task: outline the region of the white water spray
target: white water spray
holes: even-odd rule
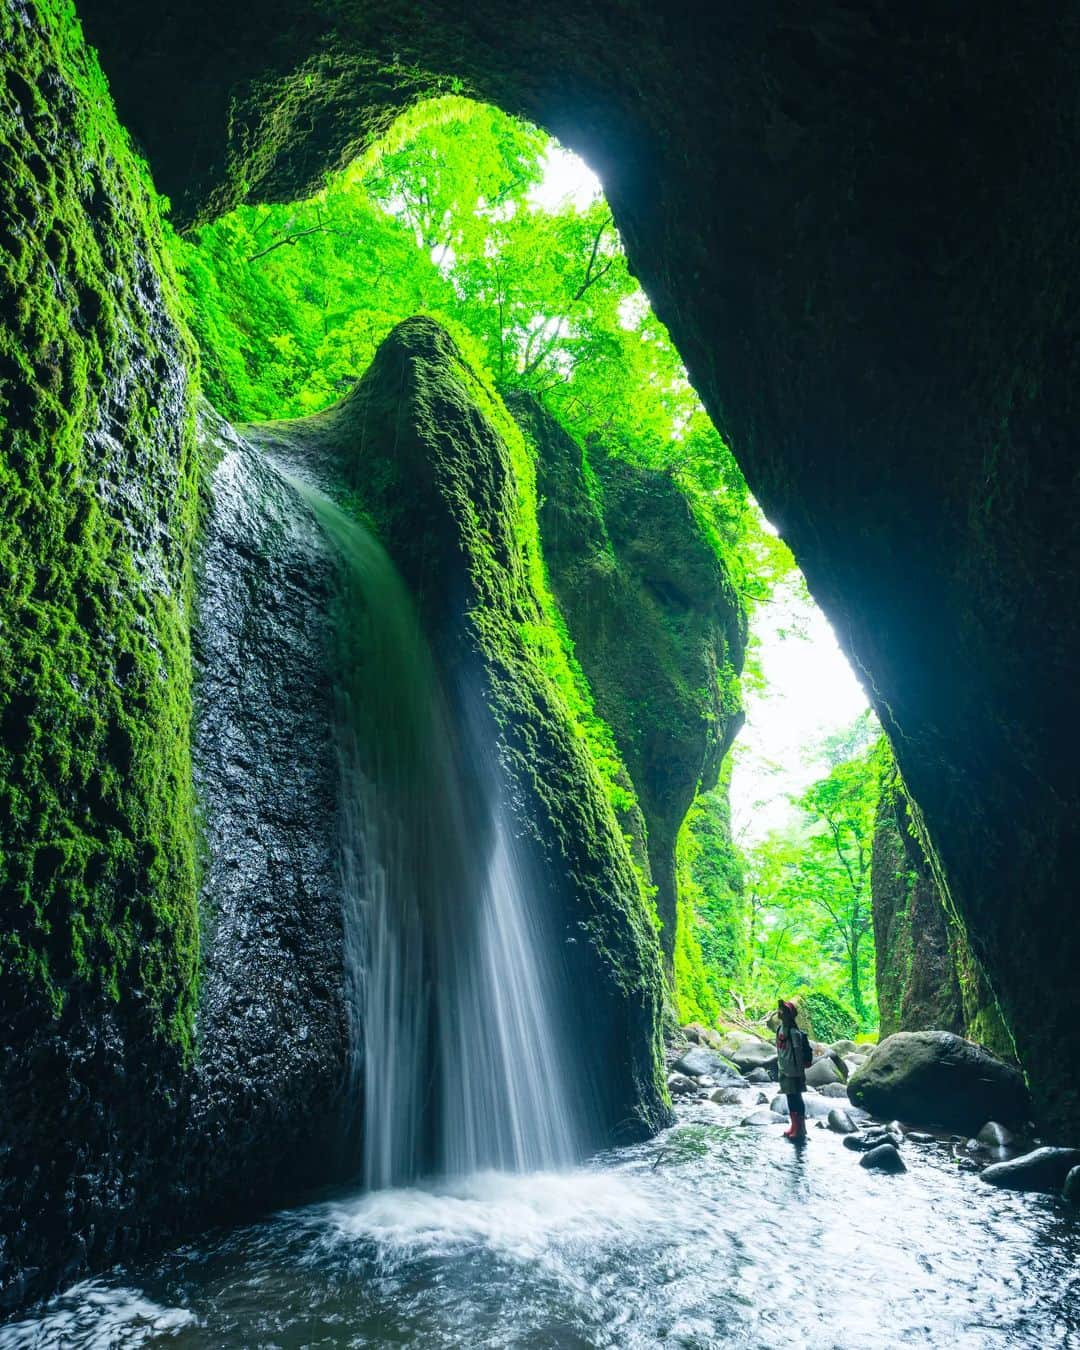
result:
[[[543,897],[518,846],[493,755],[483,745],[486,724],[478,691],[466,691],[466,714],[455,725],[406,588],[379,543],[317,490],[295,483],[341,559],[341,593],[334,619],[337,638],[336,728],[341,777],[342,880],[345,903],[346,992],[351,1026],[351,1138],[358,1140],[363,1181],[372,1188],[406,1184],[428,1171],[460,1177],[485,1168],[520,1171],[566,1166],[580,1153],[584,1106],[562,1018],[565,999],[543,910]]]

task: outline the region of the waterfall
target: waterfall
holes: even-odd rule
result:
[[[340,559],[341,585],[335,611],[335,719],[341,790],[341,873],[344,898],[346,989],[351,1049],[348,1134],[365,1184],[373,1188],[405,1184],[428,1172],[457,1177],[485,1168],[522,1171],[567,1165],[579,1154],[584,1111],[581,1078],[570,1070],[570,1039],[562,1022],[566,999],[544,910],[544,895],[517,840],[479,688],[458,689],[454,718],[405,585],[375,537],[312,487],[293,480]]]

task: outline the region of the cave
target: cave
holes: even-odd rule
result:
[[[139,140],[181,223],[206,219],[240,201],[296,199],[420,96],[460,88],[549,128],[599,172],[634,267],[768,515],[781,525],[815,594],[868,683],[929,837],[940,872],[1000,999],[1045,1119],[1065,1123],[1075,1116],[1075,1091],[1062,1077],[1056,1046],[1079,1006],[1071,982],[1080,934],[1069,880],[1079,858],[1069,728],[1075,697],[1076,477],[1069,448],[1077,382],[1073,64],[1076,36],[1054,4],[1028,11],[828,6],[798,16],[782,4],[686,17],[603,4],[522,10],[490,2],[456,14],[443,7],[277,6],[271,15],[189,6],[162,14],[91,0],[80,12],[99,50],[124,122]]]
[[[1039,1125],[1073,1141],[1080,1102],[1063,1048],[1074,1034],[1080,926],[1071,880],[1080,862],[1071,730],[1076,705],[1078,502],[1073,440],[1080,372],[1076,67],[1079,31],[1057,5],[739,5],[682,13],[601,0],[527,8],[487,0],[471,5],[283,1],[258,9],[80,0],[77,14],[99,55],[120,117],[182,229],[215,219],[238,203],[297,201],[419,100],[452,90],[487,101],[552,131],[599,173],[630,261],[765,512],[779,527],[865,685],[893,747],[934,882],[961,923],[1028,1080]],[[9,0],[3,30],[7,106],[36,142],[8,148],[30,176],[10,176],[0,243],[10,263],[0,357],[13,469],[54,492],[64,484],[69,413],[92,379],[110,390],[100,409],[107,506],[151,582],[109,593],[88,542],[69,586],[81,624],[118,632],[117,669],[178,753],[141,791],[158,814],[192,795],[184,773],[189,692],[162,695],[156,672],[175,668],[183,635],[170,607],[189,583],[185,550],[199,523],[192,496],[187,379],[194,358],[179,330],[156,316],[161,284],[140,218],[139,185],[126,181],[114,146],[90,145],[87,165],[69,163],[94,80],[72,93],[48,53],[70,40],[70,16],[52,3]],[[128,1167],[107,1184],[126,1194],[153,1192],[187,1224],[233,1212],[238,1192],[207,1208],[162,1169],[161,1144],[128,1097],[132,1080],[171,1102],[180,1060],[162,1076],[151,1038],[190,1013],[196,940],[191,916],[135,905],[144,874],[190,889],[194,861],[163,824],[161,852],[111,854],[103,863],[115,907],[105,921],[147,938],[141,964],[123,946],[92,954],[106,986],[134,970],[148,995],[135,1014],[114,1012],[82,1046],[77,1081],[105,1081],[111,1132],[128,1132]],[[12,1137],[37,1082],[67,1072],[60,1044],[33,1039],[51,995],[29,1002],[4,971],[6,1044],[33,1048],[3,1107]],[[9,1305],[139,1245],[132,1224],[62,1247],[60,1267],[17,1277]],[[98,507],[53,519],[39,502],[22,500],[18,526],[41,554],[96,537]],[[80,724],[59,693],[59,722],[92,753],[139,767],[142,744],[113,704],[112,725]],[[633,1025],[641,1045],[626,1082],[647,1079],[658,1014],[643,939],[632,972],[652,1001]],[[140,808],[117,785],[115,763],[96,788],[80,770],[91,816],[129,822]],[[95,1191],[62,1116],[45,1139],[74,1187]],[[60,224],[32,258],[22,225],[53,201]],[[49,583],[47,561],[19,579],[17,603],[33,606]],[[332,1097],[330,1063],[288,1092]],[[64,289],[80,347],[52,338]],[[76,838],[62,858],[37,854],[47,884],[82,847]],[[23,716],[16,700],[4,716],[14,750]],[[36,650],[69,640],[40,622]],[[66,1009],[65,1035],[88,1013],[76,1003]],[[126,295],[109,288],[110,270],[132,280]],[[647,1089],[653,1128],[663,1104]],[[629,1097],[612,1087],[612,1113]]]

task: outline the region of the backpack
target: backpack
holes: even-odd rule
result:
[[[799,1038],[799,1055],[804,1068],[810,1066],[813,1061],[813,1051],[809,1036],[800,1029],[795,1028]]]

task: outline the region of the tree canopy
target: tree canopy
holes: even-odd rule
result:
[[[330,405],[365,370],[378,345],[396,323],[415,314],[427,314],[447,326],[468,355],[501,390],[527,389],[585,446],[599,436],[609,452],[671,473],[687,493],[747,604],[766,598],[771,582],[794,566],[784,545],[767,531],[733,456],[697,398],[670,338],[629,270],[617,231],[603,197],[548,206],[536,195],[556,145],[545,133],[484,104],[449,96],[405,113],[385,139],[306,202],[242,208],[174,245],[192,302],[190,319],[202,347],[206,393],[223,414],[239,422],[308,414]]]

